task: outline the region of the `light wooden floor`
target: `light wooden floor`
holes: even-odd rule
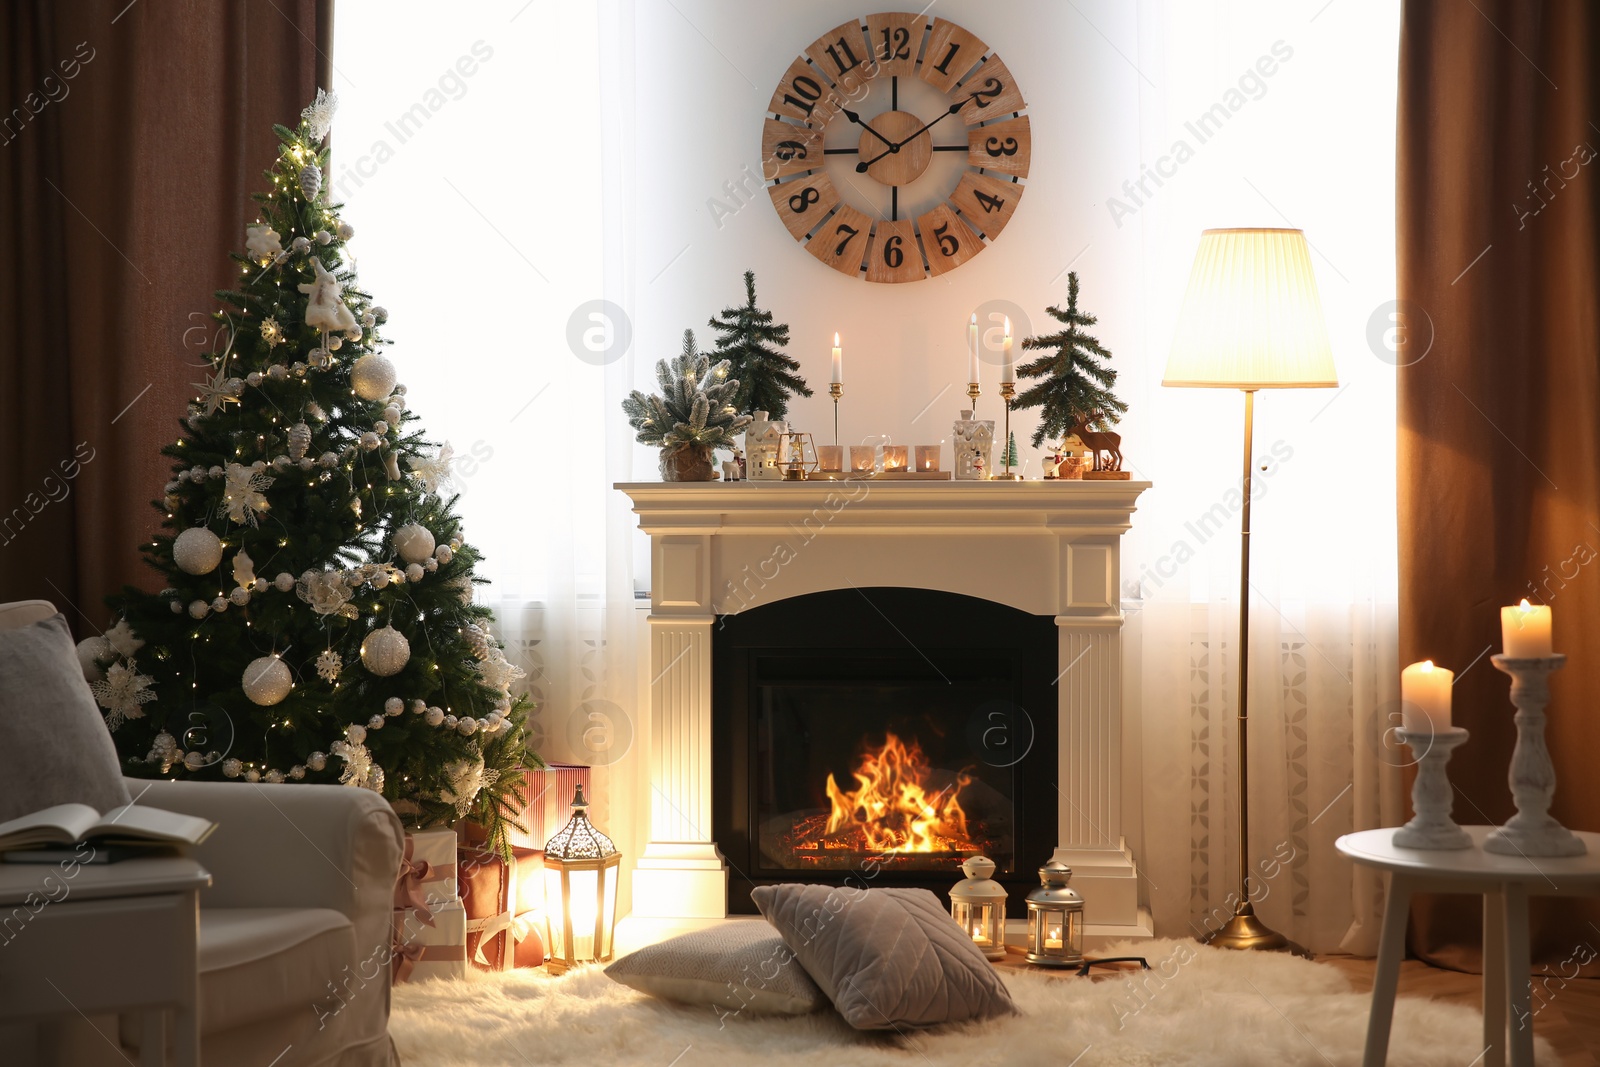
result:
[[[1534,1032],[1549,1041],[1561,1058],[1562,1067],[1600,1067],[1600,980],[1575,979],[1563,985],[1557,980],[1551,980],[1548,994],[1536,984]],[[1430,967],[1420,961],[1406,960],[1402,965],[1399,983],[1399,996],[1420,996],[1466,1005],[1481,1010],[1481,976]],[[1371,991],[1375,961],[1338,956],[1319,956],[1317,961],[1334,966],[1346,974],[1358,991]]]

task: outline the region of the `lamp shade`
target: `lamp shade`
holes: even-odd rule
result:
[[[1202,233],[1162,385],[1178,387],[1212,387],[1241,389],[1337,387],[1338,382],[1307,243],[1302,231],[1293,229],[1210,229]]]

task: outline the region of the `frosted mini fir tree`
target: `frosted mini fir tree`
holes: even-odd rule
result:
[[[729,376],[729,364],[725,359],[713,365],[709,357],[698,352],[693,332],[685,329],[682,352],[676,358],[657,362],[657,377],[661,393],[647,395],[635,389],[623,402],[623,408],[641,443],[661,448],[661,470],[664,480],[711,480],[711,454],[715,448],[734,449],[736,435],[752,421],[751,416],[739,413],[732,402],[741,382]]]
[[[83,659],[128,774],[260,782],[336,782],[380,791],[417,825],[472,819],[485,825],[500,848],[523,767],[538,765],[523,733],[527,702],[511,693],[520,672],[490,635],[491,612],[471,603],[479,552],[465,537],[448,490],[450,450],[424,441],[385,349],[386,312],[359,288],[344,251],[354,231],[320,195],[333,100],[320,93],[295,130],[275,126],[281,146],[255,221],[247,227],[237,289],[221,292],[220,341],[175,442],[162,450],[176,462],[162,496],[163,531],[141,550],[167,586],[153,595],[130,587],[108,601],[122,619],[105,636],[84,641]]]
[[[739,387],[732,404],[743,415],[765,410],[772,421],[784,421],[791,395],[811,397],[813,393],[799,373],[799,363],[780,349],[790,342],[787,324],[775,323],[773,313],[757,307],[754,271],[744,273],[746,304],[726,308],[709,323],[719,334],[713,355],[729,363],[729,375],[739,381]]]
[[[1050,353],[1017,367],[1019,377],[1042,379],[1018,395],[1012,404],[1014,409],[1041,407],[1040,422],[1031,439],[1038,448],[1046,439],[1057,440],[1080,428],[1107,430],[1128,408],[1111,391],[1118,373],[1103,363],[1113,355],[1083,329],[1096,323],[1097,317],[1078,310],[1079,281],[1075,271],[1069,275],[1069,300],[1065,309],[1053,305],[1046,310],[1065,327],[1053,335],[1026,338],[1023,349]]]

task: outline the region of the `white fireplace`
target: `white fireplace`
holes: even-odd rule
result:
[[[933,589],[994,601],[1033,615],[1053,616],[1057,628],[1058,842],[1053,857],[1074,868],[1073,884],[1085,897],[1088,930],[1097,940],[1151,935],[1150,913],[1140,905],[1137,860],[1124,834],[1125,797],[1138,797],[1138,761],[1124,759],[1124,736],[1137,736],[1137,724],[1125,721],[1122,699],[1122,614],[1120,606],[1120,541],[1147,481],[992,482],[813,481],[796,483],[629,483],[616,486],[631,497],[652,552],[647,746],[642,770],[650,799],[649,841],[632,875],[632,916],[662,925],[693,925],[728,915],[728,868],[712,832],[712,634],[717,618],[808,593],[873,586]]]

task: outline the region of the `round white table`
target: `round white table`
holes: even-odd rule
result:
[[[1339,851],[1355,862],[1390,872],[1363,1062],[1364,1067],[1378,1067],[1385,1062],[1411,896],[1417,892],[1469,893],[1483,895],[1483,963],[1484,1067],[1504,1067],[1509,1046],[1511,1067],[1534,1067],[1527,898],[1534,895],[1600,895],[1600,833],[1576,832],[1589,849],[1587,855],[1561,858],[1506,856],[1482,851],[1483,840],[1494,827],[1470,826],[1473,847],[1454,850],[1420,850],[1393,846],[1394,827],[1344,835],[1335,842]]]

